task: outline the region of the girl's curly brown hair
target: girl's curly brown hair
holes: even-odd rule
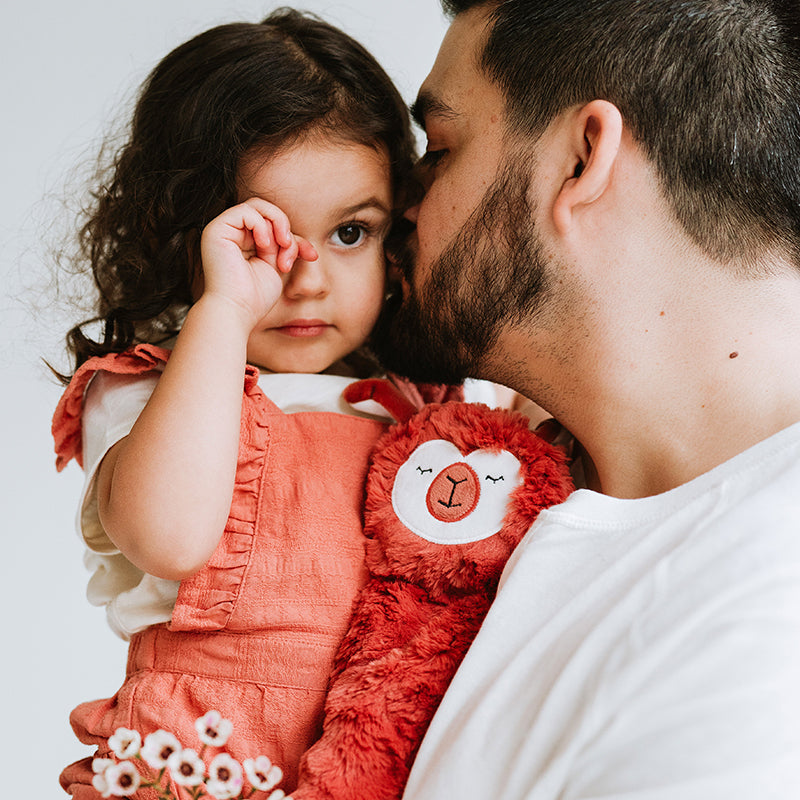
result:
[[[70,329],[66,341],[75,369],[92,356],[122,351],[139,342],[161,342],[175,335],[192,300],[194,257],[202,228],[222,211],[237,202],[237,175],[241,159],[254,147],[273,153],[312,131],[360,144],[386,148],[398,208],[408,187],[415,154],[408,113],[401,96],[377,61],[351,37],[316,17],[281,8],[259,23],[233,23],[212,28],[171,51],[155,68],[142,87],[134,112],[126,144],[119,150],[105,182],[93,192],[86,221],[78,233],[79,258],[89,265],[98,294],[96,315]],[[95,339],[86,331],[100,324],[100,335]]]

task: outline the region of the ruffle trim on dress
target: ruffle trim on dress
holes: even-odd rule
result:
[[[82,415],[85,392],[90,381],[97,372],[103,371],[119,374],[142,374],[158,368],[166,362],[170,351],[152,344],[141,344],[122,353],[91,357],[77,370],[59,401],[53,416],[51,429],[55,444],[56,460],[56,469],[61,472],[73,458],[83,467],[82,439]]]
[[[170,628],[174,630],[218,630],[224,628],[234,608],[250,559],[254,541],[261,479],[268,449],[266,416],[273,408],[258,386],[259,369],[248,365],[245,371],[240,445],[231,511],[223,534],[209,562],[195,575],[181,582]],[[162,368],[169,358],[170,350],[149,344],[140,344],[125,352],[90,358],[78,369],[57,405],[52,424],[58,471],[62,470],[73,458],[82,466],[82,415],[85,392],[92,377],[99,371],[136,375]]]
[[[175,631],[207,631],[223,629],[227,625],[239,596],[249,564],[254,545],[262,477],[269,450],[269,442],[267,416],[271,409],[268,400],[258,386],[258,370],[248,365],[245,376],[239,452],[231,509],[224,532],[216,549],[202,570],[195,575],[182,581],[169,629]]]

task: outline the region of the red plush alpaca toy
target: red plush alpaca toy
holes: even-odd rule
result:
[[[366,558],[371,577],[355,608],[350,628],[338,654],[326,703],[323,736],[304,756],[294,800],[385,800],[400,798],[420,742],[447,687],[489,609],[504,564],[541,509],[564,500],[572,487],[563,453],[531,432],[523,415],[475,404],[453,402],[427,405],[418,411],[385,381],[363,381],[350,386],[345,396],[351,404],[367,399],[378,400],[398,421],[375,446],[367,482],[365,509]]]

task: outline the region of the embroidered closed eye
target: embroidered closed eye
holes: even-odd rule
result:
[[[425,474],[433,472],[432,468],[424,469],[420,466],[417,466],[417,470],[420,474],[424,475]]]
[[[490,480],[494,483],[496,483],[500,481],[504,481],[505,479],[503,475],[501,475],[498,477],[494,477],[490,475],[487,474],[485,477],[486,480]]]

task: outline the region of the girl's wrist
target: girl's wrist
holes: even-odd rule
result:
[[[191,318],[203,321],[203,325],[212,325],[225,331],[228,335],[238,333],[245,343],[257,322],[250,311],[240,304],[226,296],[206,292],[192,305],[187,314],[187,322]]]

